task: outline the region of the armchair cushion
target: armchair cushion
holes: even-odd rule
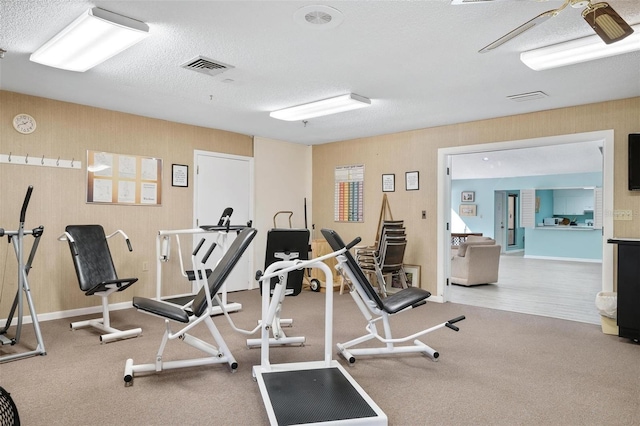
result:
[[[501,245],[472,244],[467,247],[465,256],[455,256],[451,262],[451,283],[469,286],[472,285],[494,283],[498,281],[498,275]]]
[[[465,242],[460,245],[457,250],[457,255],[461,257],[465,257],[468,247],[474,245],[495,245],[495,240],[489,237],[476,237],[470,241],[469,239]]]

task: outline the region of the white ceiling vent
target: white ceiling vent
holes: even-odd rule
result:
[[[181,67],[187,69],[191,70],[212,76],[225,72],[229,69],[233,69],[234,67],[230,65],[202,56],[197,56],[196,58],[192,59],[181,65]]]
[[[519,94],[507,96],[507,98],[513,101],[518,102],[522,102],[535,100],[545,98],[549,96],[545,93],[541,91],[534,91],[536,92],[532,92]]]
[[[308,28],[327,29],[334,28],[340,25],[344,21],[344,16],[341,11],[332,7],[324,5],[309,5],[299,8],[294,14],[294,20],[299,24]]]

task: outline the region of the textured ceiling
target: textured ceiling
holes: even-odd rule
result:
[[[568,7],[559,15],[488,54],[476,53],[480,48],[542,12],[561,6],[561,1],[516,0],[453,6],[449,0],[413,1],[137,1],[3,0],[0,4],[0,47],[8,51],[0,62],[0,89],[179,122],[309,145],[617,99],[640,96],[640,52],[547,71],[532,71],[518,59],[521,51],[593,34],[577,9]],[[139,44],[84,73],[64,71],[29,62],[29,55],[83,12],[96,6],[144,21],[150,26],[151,35]],[[371,98],[372,107],[301,122],[287,122],[269,118],[269,111],[351,92]],[[298,8],[316,4],[331,6],[342,12],[343,21],[335,28],[323,29],[293,20]],[[183,69],[179,66],[199,54],[236,67],[214,77]],[[610,0],[610,4],[632,25],[640,22],[640,0]],[[512,102],[506,96],[535,91],[544,91],[549,97],[529,102]]]

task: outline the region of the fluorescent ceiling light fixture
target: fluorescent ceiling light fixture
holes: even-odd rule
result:
[[[640,24],[632,26],[634,32],[622,40],[616,42],[611,44],[605,44],[600,37],[596,35],[573,40],[521,53],[520,58],[523,63],[534,70],[543,70],[575,64],[636,51],[640,50]]]
[[[72,71],[83,72],[103,62],[137,43],[149,35],[149,28],[146,23],[95,7],[87,11],[42,46],[30,56],[30,61],[53,67]]]
[[[367,107],[371,105],[370,99],[354,94],[351,93],[343,95],[305,104],[287,108],[271,112],[270,116],[277,119],[289,121],[295,121],[333,114],[346,111]]]

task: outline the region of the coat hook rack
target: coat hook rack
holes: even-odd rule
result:
[[[58,156],[57,158],[46,158],[43,154],[39,162],[36,158],[35,162],[33,157],[30,158],[28,153],[24,156],[15,155],[11,152],[8,155],[0,153],[0,163],[31,166],[60,168],[81,169],[82,165],[81,161],[75,161],[75,157],[71,160],[66,160],[62,159]]]

